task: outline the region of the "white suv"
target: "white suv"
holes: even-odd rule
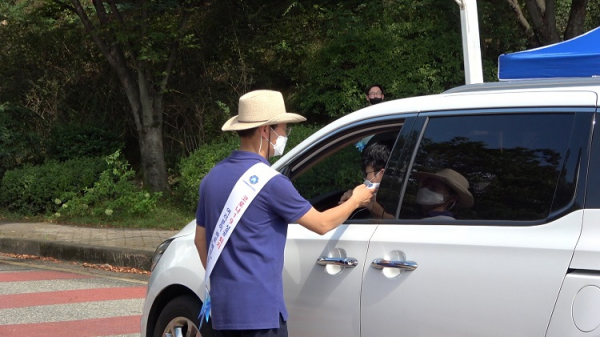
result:
[[[460,87],[438,95],[395,100],[364,108],[329,124],[286,154],[273,167],[291,179],[301,194],[320,210],[336,205],[343,191],[360,182],[359,153],[354,144],[367,137],[393,146],[376,199],[390,219],[379,214],[357,215],[322,237],[296,224],[289,224],[283,276],[286,302],[290,319],[288,325],[290,336],[600,336],[600,161],[600,137],[595,135],[600,78],[476,84]],[[193,242],[195,227],[193,220],[180,233],[158,247],[141,323],[142,336],[196,336],[204,273]],[[415,203],[417,187],[415,172],[433,172],[448,167],[462,174],[470,183],[474,204],[471,208],[454,210],[454,219],[424,219]],[[210,336],[210,326],[204,325],[202,335]]]

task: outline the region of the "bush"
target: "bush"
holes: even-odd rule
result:
[[[101,157],[109,155],[122,148],[123,144],[118,135],[112,132],[102,129],[87,125],[69,125],[61,126],[59,125],[51,131],[47,144],[48,158],[63,161],[83,157]]]
[[[298,91],[294,93],[293,106],[311,120],[324,122],[328,119],[342,116],[367,105],[364,91],[367,86],[377,83],[384,87],[386,100],[419,95],[436,93],[463,83],[462,58],[460,21],[457,17],[459,9],[454,3],[431,0],[396,2],[338,2],[320,9],[316,6],[310,12],[321,10],[322,14],[311,19],[319,23],[321,19],[327,22],[327,36],[322,37],[318,45],[312,48],[299,67]]]
[[[288,141],[286,145],[286,149],[285,153],[292,149],[307,138],[320,129],[322,126],[318,125],[298,124],[290,124],[287,126],[292,126],[292,131],[289,137]],[[280,159],[277,156],[276,159]]]
[[[225,135],[227,136],[222,141],[210,144],[206,144],[202,146],[188,157],[181,160],[179,166],[181,176],[177,188],[177,192],[185,204],[187,209],[195,209],[198,201],[198,190],[201,181],[208,172],[220,161],[226,158],[233,151],[239,147],[239,139],[234,133]],[[289,137],[285,152],[290,150],[319,129],[319,126],[314,126],[299,124],[291,124],[293,129]],[[272,163],[281,157],[273,157],[271,161]]]
[[[181,177],[180,177],[176,191],[184,203],[186,209],[195,209],[198,201],[198,189],[201,181],[206,174],[220,161],[226,158],[233,151],[239,147],[239,140],[236,134],[232,136],[227,137],[223,140],[209,144],[205,144],[201,146],[188,157],[181,160],[179,165]]]
[[[62,203],[61,209],[53,215],[56,217],[67,216],[83,216],[87,215],[104,217],[108,217],[120,215],[139,215],[146,214],[154,210],[161,193],[152,193],[143,191],[136,187],[132,180],[135,176],[135,171],[131,170],[128,162],[122,159],[119,151],[118,151],[104,158],[108,167],[102,172],[98,181],[94,183],[93,187],[84,189],[83,194],[79,193],[75,193],[63,194],[63,200],[56,200],[57,205]]]
[[[6,103],[0,105],[0,180],[6,171],[18,168],[26,164],[34,164],[43,162],[44,156],[39,135],[35,132],[35,123],[41,119],[28,109],[17,107]]]
[[[2,179],[0,186],[0,204],[9,210],[18,213],[32,215],[54,212],[59,206],[55,203],[55,199],[61,199],[66,195],[81,193],[85,188],[93,186],[102,171],[106,169],[106,162],[101,158],[81,158],[60,163],[56,161],[51,161],[39,166],[26,166],[22,168],[7,171]]]

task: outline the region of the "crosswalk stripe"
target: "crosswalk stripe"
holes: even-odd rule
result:
[[[9,282],[32,281],[45,280],[68,279],[79,279],[92,278],[92,276],[82,275],[78,274],[55,271],[21,271],[17,272],[10,272],[0,273],[0,282]]]
[[[131,316],[127,316],[92,319],[43,323],[25,324],[0,325],[0,336],[18,336],[22,337],[27,336],[46,337],[67,336],[88,337],[139,333],[139,327],[141,315],[135,315]],[[101,330],[101,335],[97,334]]]
[[[90,279],[69,279],[51,280],[51,283],[47,280],[33,281],[26,281],[7,283],[0,283],[0,295],[7,295],[32,293],[56,291],[76,290],[83,289],[99,289],[115,287],[119,287],[123,285],[123,282],[108,280],[100,280],[92,278]]]
[[[145,297],[146,287],[120,287],[118,288],[110,288],[90,289],[76,290],[56,291],[22,294],[0,295],[0,309],[13,308],[18,308],[57,304],[80,303],[84,302],[113,300],[143,298]]]
[[[118,316],[126,316],[136,314],[140,314],[143,304],[143,299],[124,299],[126,300],[103,301],[97,301],[67,304],[60,304],[44,306],[36,306],[21,308],[0,309],[0,325],[23,324],[29,324],[47,322],[68,321],[92,319],[113,317]]]
[[[53,269],[37,269],[22,265],[16,265],[0,261],[0,336],[39,337],[49,336],[108,337],[139,337],[141,313],[147,289],[142,281],[108,276],[101,276],[91,273],[75,273],[69,270]]]

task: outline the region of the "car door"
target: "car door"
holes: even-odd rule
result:
[[[372,236],[367,254],[361,298],[361,336],[544,336],[556,299],[568,269],[581,228],[584,176],[578,173],[586,164],[593,109],[563,107],[538,109],[486,110],[420,114],[418,124],[421,129],[416,147],[402,150],[396,148],[397,164],[411,169],[398,168],[396,177],[386,176],[397,181],[397,191],[382,191],[386,200],[385,207],[397,217],[379,225]],[[436,172],[447,167],[467,177],[474,200],[473,206],[467,209],[452,209],[452,217],[427,218],[423,207],[415,202],[419,185],[418,172]]]
[[[370,239],[377,227],[377,221],[372,219],[351,220],[325,235],[318,235],[297,224],[289,224],[285,254],[285,264],[283,274],[285,300],[289,314],[288,329],[290,336],[317,336],[338,337],[360,336],[360,296],[367,249]],[[347,126],[328,134],[315,145],[286,164],[281,170],[290,177],[298,191],[311,202],[317,210],[322,211],[337,205],[343,193],[363,182],[361,175],[360,162],[362,145],[358,145],[361,140],[384,139],[392,146],[404,120],[385,118]],[[353,217],[358,217],[361,213],[357,212]]]
[[[600,221],[597,221],[600,217],[600,182],[600,125],[598,121],[598,111],[595,117],[595,129],[591,149],[590,163],[587,173],[587,183],[581,234],[576,247],[574,255],[569,267],[569,272],[561,288],[560,293],[553,312],[546,336],[550,337],[577,336],[596,336],[600,335],[600,277]]]

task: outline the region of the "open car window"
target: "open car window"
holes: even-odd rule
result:
[[[322,211],[337,206],[342,195],[347,191],[352,189],[363,182],[361,167],[361,150],[374,142],[385,142],[391,150],[395,143],[399,132],[403,124],[403,120],[396,119],[362,124],[336,131],[302,154],[289,165],[289,171],[288,175],[296,188],[303,197],[310,201],[317,210]]]

